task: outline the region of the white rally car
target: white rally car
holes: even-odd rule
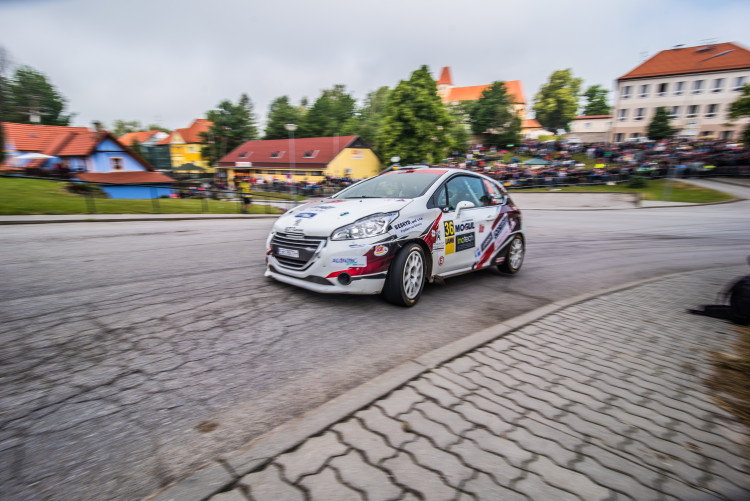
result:
[[[357,183],[329,198],[299,206],[282,215],[275,223],[267,241],[267,267],[265,275],[282,282],[323,293],[382,294],[386,300],[398,305],[413,306],[419,298],[426,280],[448,277],[495,265],[504,273],[517,273],[523,261],[525,246],[520,210],[513,203],[500,183],[484,175],[460,169],[420,167],[401,167]]]

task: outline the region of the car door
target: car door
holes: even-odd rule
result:
[[[484,235],[477,243],[475,254],[476,261],[475,268],[480,268],[503,263],[506,258],[505,246],[513,239],[515,234],[522,231],[521,211],[512,201],[505,190],[496,182],[484,179],[485,187],[489,196],[490,204],[496,208],[495,218],[485,229]]]
[[[462,174],[450,178],[436,192],[433,203],[443,211],[442,224],[438,231],[443,244],[433,254],[434,271],[436,275],[445,276],[472,270],[476,262],[475,249],[481,240],[491,228],[492,223],[498,211],[498,207],[490,205],[490,199],[484,188],[483,179],[474,175]]]

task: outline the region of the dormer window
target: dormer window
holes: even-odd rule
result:
[[[247,155],[246,152],[240,152],[238,156],[240,158],[244,158],[242,159],[246,158]]]
[[[319,152],[319,150],[308,150],[304,152],[303,158],[315,158]]]
[[[272,151],[270,155],[270,158],[280,158],[281,156],[281,151]]]

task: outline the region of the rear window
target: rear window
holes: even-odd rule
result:
[[[407,199],[416,198],[424,194],[435,181],[440,178],[441,174],[428,172],[394,172],[370,178],[354,185],[336,194],[333,198],[342,199],[365,198],[402,198]]]

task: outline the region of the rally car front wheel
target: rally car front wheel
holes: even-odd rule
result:
[[[412,243],[401,249],[391,264],[382,294],[386,300],[394,304],[408,307],[416,304],[423,290],[425,281],[425,258],[424,253],[420,245]]]
[[[516,234],[508,245],[504,261],[498,265],[498,268],[501,272],[509,274],[514,274],[519,271],[523,262],[525,251],[525,242],[523,237],[519,234]]]

